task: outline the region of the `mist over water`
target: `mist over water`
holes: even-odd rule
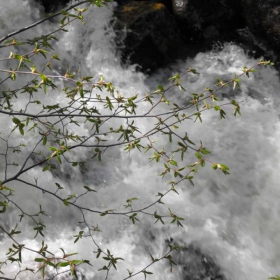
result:
[[[225,104],[229,97],[241,102],[241,117],[231,117],[232,106],[227,108],[227,119],[221,121],[216,111],[205,111],[202,123],[190,121],[183,124],[179,131],[187,131],[191,141],[201,141],[211,152],[211,160],[229,165],[231,173],[228,177],[214,170],[209,165],[199,171],[194,180],[195,186],[185,183],[178,186],[179,196],[171,193],[163,200],[174,212],[185,218],[182,228],[167,224],[163,226],[146,216],[140,216],[140,224],[132,225],[126,217],[118,216],[101,217],[87,212],[86,217],[89,224],[98,224],[102,232],[96,234],[96,242],[104,249],[109,249],[116,256],[124,258],[125,262],[119,263],[118,270],[110,273],[109,279],[122,279],[128,276],[127,269],[137,272],[150,263],[150,255],[159,256],[167,251],[167,240],[173,239],[178,245],[195,247],[213,260],[224,277],[229,280],[261,280],[280,273],[280,242],[279,236],[280,196],[280,142],[279,99],[280,87],[279,74],[272,68],[259,68],[257,72],[242,79],[241,90],[222,89],[219,96]],[[256,65],[258,61],[248,57],[240,47],[230,44],[206,53],[199,53],[195,58],[177,62],[149,77],[135,70],[135,66],[122,66],[114,43],[115,33],[110,25],[114,4],[101,8],[91,8],[87,14],[84,26],[78,23],[72,24],[68,33],[59,33],[55,47],[62,61],[61,67],[54,70],[63,76],[67,68],[82,75],[98,77],[100,73],[127,97],[137,93],[141,96],[156,89],[158,84],[164,85],[169,77],[176,72],[185,73],[189,67],[196,68],[200,75],[187,75],[181,80],[186,92],[174,90],[166,94],[171,101],[180,104],[187,103],[192,93],[199,93],[206,87],[213,87],[218,77],[225,80],[232,78],[234,74],[240,74],[243,67]],[[22,178],[32,181],[35,177],[44,189],[56,190],[55,182],[61,184],[71,194],[78,186],[87,185],[98,191],[92,195],[81,198],[80,205],[94,209],[122,209],[126,199],[136,196],[135,209],[153,202],[157,193],[168,189],[168,178],[161,179],[158,175],[162,166],[148,160],[149,155],[132,151],[130,155],[123,152],[123,148],[112,148],[106,152],[101,162],[95,161],[86,165],[85,170],[66,168],[51,172],[41,172],[41,168],[29,170]],[[105,273],[96,271],[105,264],[95,257],[96,246],[86,237],[73,244],[73,237],[82,229],[77,221],[81,220],[80,212],[72,207],[66,207],[41,191],[30,188],[17,182],[8,185],[15,190],[15,199],[26,212],[34,212],[40,203],[48,215],[44,220],[47,225],[45,240],[51,251],[61,255],[59,247],[68,248],[72,252],[79,252],[79,258],[89,259],[94,267],[84,266],[79,269],[80,280],[105,279]],[[19,5],[17,0],[1,1],[0,17],[1,37],[11,31],[31,23],[40,18],[40,10],[33,1],[23,1]],[[159,262],[148,269],[154,273],[148,279],[185,279],[183,265],[174,266],[172,274],[166,262]],[[30,225],[22,223],[18,225],[23,233],[21,242],[36,250],[42,245],[39,237],[35,239]],[[66,104],[61,92],[53,90],[43,97],[42,102]],[[0,216],[0,223],[8,228],[18,222],[18,212],[12,210],[7,221]],[[0,233],[0,261],[4,259],[10,240]],[[12,126],[9,117],[1,115],[1,123],[8,125],[5,131],[1,125],[2,138],[6,136]],[[172,144],[158,135],[157,143],[160,150],[163,146],[166,151],[172,151]],[[78,160],[88,160],[90,156],[84,148],[70,155]],[[36,27],[36,32],[44,33],[53,29],[56,23],[52,22]],[[19,267],[15,264],[4,269],[5,277],[13,278]],[[34,261],[34,254],[25,251],[23,268]],[[89,124],[83,124],[75,131],[82,135],[89,135]],[[152,124],[143,119],[137,122],[140,131],[147,130]],[[17,279],[39,279],[39,274],[23,273]],[[36,136],[25,141],[31,146],[36,143]],[[34,30],[21,34],[31,38],[35,36]],[[180,256],[180,264],[189,257],[187,251],[185,256]],[[0,162],[1,176],[4,176],[4,162]],[[24,160],[24,154],[14,156],[19,160]],[[1,57],[7,57],[5,50],[1,50]],[[0,141],[1,151],[5,150],[4,143]],[[1,61],[0,68],[9,67]],[[19,106],[24,103],[24,99],[19,99]],[[10,18],[17,18],[12,23]],[[147,110],[143,105],[143,113]]]

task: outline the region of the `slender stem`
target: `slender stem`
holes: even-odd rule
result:
[[[62,10],[47,17],[32,24],[15,31],[8,34],[0,39],[0,44],[4,41],[14,36],[32,28],[41,24],[44,22],[49,20],[57,16],[61,15],[61,12],[64,11],[68,11],[76,7],[85,3],[88,3],[88,1],[83,1],[76,3],[72,5],[67,8]]]

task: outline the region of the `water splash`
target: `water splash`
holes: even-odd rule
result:
[[[201,124],[188,123],[188,127],[179,128],[188,131],[189,136],[195,140],[202,140],[205,146],[211,150],[213,158],[231,166],[231,175],[227,177],[214,172],[207,165],[195,180],[195,187],[185,184],[179,187],[180,195],[170,195],[165,202],[176,212],[185,217],[184,229],[154,224],[148,218],[142,217],[140,226],[133,226],[123,217],[110,217],[105,219],[91,214],[86,216],[89,223],[98,224],[103,231],[95,236],[98,244],[113,251],[117,255],[125,258],[125,264],[120,264],[117,275],[112,277],[124,278],[127,274],[126,269],[141,270],[150,260],[149,254],[163,254],[167,247],[166,240],[172,238],[181,246],[190,247],[194,244],[204,254],[211,257],[227,280],[261,280],[280,271],[279,261],[280,243],[277,237],[280,227],[278,222],[279,218],[279,148],[280,125],[278,113],[280,83],[277,72],[272,69],[263,69],[241,83],[241,89],[235,93],[230,90],[221,91],[221,97],[225,100],[233,96],[242,102],[242,117],[236,118],[229,116],[224,122],[213,112],[206,113]],[[89,72],[96,76],[101,73],[117,87],[124,95],[141,94],[154,89],[175,72],[185,72],[188,67],[196,68],[201,75],[188,77],[182,82],[187,92],[170,92],[170,99],[182,104],[187,102],[191,93],[200,91],[214,84],[217,77],[227,79],[240,72],[243,66],[255,65],[257,61],[248,57],[239,47],[228,43],[221,49],[199,54],[192,60],[181,61],[149,77],[135,70],[133,66],[125,68],[121,66],[114,42],[115,34],[109,23],[112,16],[113,7],[99,9],[91,9],[85,19],[86,26],[73,24],[69,33],[62,34],[56,46],[62,54],[63,68],[54,70],[62,74],[67,67],[83,75]],[[119,207],[120,203],[129,197],[137,196],[140,200],[135,203],[140,206],[151,200],[157,192],[166,189],[166,185],[158,176],[158,167],[149,162],[146,155],[135,153],[125,155],[120,148],[116,148],[106,155],[101,163],[94,162],[86,166],[85,171],[67,169],[41,175],[39,179],[44,188],[54,188],[54,182],[58,182],[70,191],[82,182],[99,190],[96,196],[83,198],[81,204],[102,209]],[[17,201],[22,203],[26,211],[31,211],[38,207],[31,202],[38,201],[49,214],[45,219],[49,225],[45,235],[50,250],[60,254],[59,247],[71,248],[72,252],[79,252],[81,258],[88,259],[94,264],[94,268],[80,268],[80,279],[104,279],[104,275],[97,272],[98,268],[102,267],[102,261],[96,260],[93,252],[95,248],[86,238],[73,244],[73,237],[81,228],[74,222],[82,218],[76,211],[57,204],[54,200],[38,190],[30,192],[18,184],[13,184],[17,194]],[[39,18],[40,12],[31,1],[19,6],[16,0],[10,0],[1,11],[1,26],[9,33],[11,27],[7,24],[14,13],[17,18],[12,28],[18,28],[24,21],[26,25]],[[181,265],[170,273],[169,268],[165,263],[158,263],[150,269],[154,272],[152,279],[184,279],[183,259],[179,261]],[[29,230],[29,225],[20,225],[25,235],[22,242],[38,249],[42,240],[35,241]],[[0,259],[4,258],[8,240],[1,236],[0,251]],[[54,91],[44,98],[55,101],[65,102],[58,92]],[[1,224],[13,225],[17,220],[16,212],[12,212],[7,222],[1,220]],[[13,265],[4,270],[8,278],[12,277],[19,267]],[[158,145],[163,145],[166,150],[172,150],[172,145],[159,138]],[[52,28],[52,23],[38,27],[36,31],[41,32]],[[38,176],[38,170],[32,170],[23,176],[31,178]],[[32,263],[34,255],[26,255],[24,260],[25,264]],[[38,279],[31,274],[22,275],[17,279]],[[87,159],[85,150],[72,156]],[[83,125],[77,132],[87,134],[87,126]],[[138,125],[144,128],[152,124],[144,121]],[[7,122],[8,118],[1,116],[1,123]],[[35,36],[30,30],[28,36]],[[29,139],[31,145],[34,139]]]

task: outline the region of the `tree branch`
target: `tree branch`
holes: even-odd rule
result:
[[[49,16],[46,18],[38,21],[28,26],[24,27],[9,34],[8,34],[0,39],[0,44],[4,41],[11,37],[21,33],[32,28],[41,24],[44,22],[49,20],[57,16],[61,15],[61,12],[64,11],[68,11],[76,7],[85,3],[88,3],[88,1],[83,1],[72,5],[66,9],[61,10],[58,12]]]

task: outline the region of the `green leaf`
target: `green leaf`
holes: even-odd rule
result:
[[[79,253],[68,253],[70,254],[65,254],[65,257],[74,256],[72,255],[77,255]]]
[[[87,186],[83,186],[87,191],[92,192],[96,192],[96,190],[92,189],[91,188]]]
[[[199,74],[201,73],[197,72],[197,70],[193,68],[188,68],[188,72],[190,72],[194,74]]]
[[[24,135],[24,131],[22,127],[23,126],[19,126],[19,130],[21,135]]]
[[[35,258],[35,262],[42,262],[46,260],[43,258]]]
[[[58,188],[59,189],[63,189],[63,188],[59,183],[55,183],[55,184]]]
[[[55,151],[57,151],[57,148],[53,147],[54,146],[50,146],[47,148],[54,152]]]
[[[64,198],[63,202],[65,206],[68,206],[69,204],[69,202],[65,199]]]
[[[44,82],[43,87],[44,92],[46,95],[47,87],[46,82],[45,84]]]
[[[57,265],[60,267],[65,267],[71,264],[68,262],[62,262]]]
[[[6,211],[6,207],[7,209],[8,203],[6,201],[2,202],[4,201],[0,201],[0,207],[2,207],[2,210],[1,208],[0,213],[5,213]]]
[[[44,136],[43,139],[43,145],[45,146],[47,142],[47,136]]]
[[[13,117],[12,121],[17,125],[21,124],[21,122],[18,118],[14,117]]]
[[[229,170],[229,167],[223,164],[220,164],[220,167],[225,170]]]
[[[105,216],[110,212],[108,210],[102,213],[100,213],[100,216]]]
[[[202,159],[202,157],[200,153],[198,152],[196,152],[195,155],[198,159]]]
[[[174,160],[170,160],[170,164],[174,166],[178,166],[176,161]]]
[[[221,119],[225,119],[225,116],[226,114],[224,110],[220,109],[220,117]]]
[[[1,187],[2,187],[3,190],[7,190],[11,192],[13,192],[15,191],[11,188],[5,186],[1,186],[0,185],[0,190],[1,192]]]
[[[158,85],[158,89],[162,92],[164,91],[164,89],[162,85]]]
[[[48,165],[46,166],[41,170],[44,172],[50,169],[50,166]]]
[[[61,164],[62,163],[61,158],[59,152],[56,156],[57,161]]]
[[[173,134],[169,133],[169,141],[171,144],[172,140],[172,135]]]
[[[201,151],[202,154],[209,154],[211,152],[205,148],[204,147]]]
[[[44,280],[45,277],[45,265],[43,265],[42,268],[42,276]]]
[[[84,263],[82,260],[72,260],[71,263],[75,265],[81,264]]]
[[[57,55],[59,54],[55,54],[51,57],[53,58],[51,59],[60,60],[59,56]]]
[[[140,221],[136,218],[137,214],[138,213],[135,213],[131,215],[130,214],[129,218],[132,222],[134,224],[137,222],[135,221]]]

